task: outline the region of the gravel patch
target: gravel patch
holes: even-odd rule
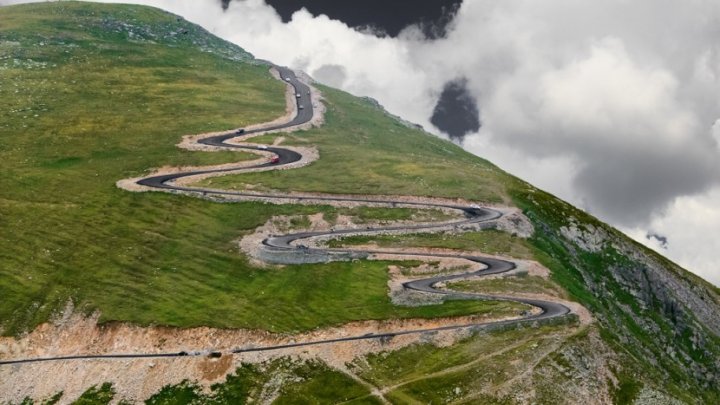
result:
[[[60,391],[64,391],[63,402],[75,399],[90,386],[111,381],[118,393],[116,397],[136,401],[144,400],[167,384],[177,384],[186,379],[197,382],[205,387],[221,381],[243,362],[259,363],[275,358],[287,356],[298,359],[321,359],[337,369],[359,356],[383,350],[396,350],[422,340],[440,345],[449,345],[466,335],[467,331],[458,330],[412,335],[285,349],[267,352],[253,352],[236,355],[224,354],[219,359],[205,356],[172,358],[63,361],[0,367],[0,389],[4,401],[19,402],[25,397],[46,398]],[[140,351],[149,353],[191,351],[201,348],[208,352],[218,350],[224,353],[236,348],[246,348],[414,329],[432,328],[446,325],[485,322],[497,319],[488,316],[355,322],[332,328],[326,328],[300,334],[275,334],[263,331],[247,330],[229,330],[203,327],[186,329],[155,326],[142,327],[121,323],[97,325],[99,314],[88,317],[81,314],[67,314],[61,322],[43,324],[22,338],[0,338],[0,358],[32,357],[83,354],[102,354],[136,352]]]

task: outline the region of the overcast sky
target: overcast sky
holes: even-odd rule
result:
[[[478,108],[482,128],[464,137],[464,148],[594,214],[716,284],[720,284],[720,4],[717,0],[483,0],[449,1],[438,27],[429,30],[427,16],[400,22],[412,24],[404,29],[380,29],[389,22],[378,20],[376,25],[349,20],[336,10],[328,10],[335,19],[322,15],[322,6],[295,11],[280,7],[281,14],[262,0],[233,0],[224,11],[219,0],[112,0],[153,5],[175,12],[262,58],[305,71],[321,81],[359,95],[376,97],[388,110],[440,134],[429,121],[446,82],[463,82]],[[666,247],[649,233],[668,238]],[[363,25],[359,30],[348,26],[341,18],[353,25]]]

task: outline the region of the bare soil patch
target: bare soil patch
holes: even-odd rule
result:
[[[318,358],[338,368],[360,355],[383,350],[395,350],[420,341],[444,345],[451,344],[468,333],[464,330],[433,332],[417,335],[407,335],[384,339],[354,341],[235,355],[224,354],[231,349],[274,345],[395,331],[484,322],[496,319],[489,316],[476,316],[452,318],[366,321],[294,335],[272,334],[264,331],[215,329],[206,327],[187,329],[163,327],[142,327],[121,323],[97,325],[98,314],[88,317],[74,313],[54,323],[45,323],[22,338],[0,338],[0,355],[1,359],[84,354],[104,354],[138,352],[150,353],[192,351],[202,347],[205,351],[218,350],[225,352],[221,358],[210,358],[206,356],[170,358],[64,361],[26,364],[0,367],[0,390],[3,394],[3,400],[18,402],[26,396],[42,399],[63,390],[65,400],[75,399],[90,386],[112,381],[118,393],[118,399],[143,400],[168,384],[177,384],[186,379],[196,381],[206,387],[221,381],[243,362],[259,363],[274,358],[286,356],[302,359]]]

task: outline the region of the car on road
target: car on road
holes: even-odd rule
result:
[[[296,95],[296,98],[300,98],[301,96],[300,92],[299,94],[298,92]]]
[[[239,129],[235,131],[235,134],[240,135],[244,133],[246,131],[243,129]]]
[[[304,107],[303,105],[299,105],[299,109],[301,110],[305,108]]]
[[[259,144],[258,149],[265,150],[269,149],[268,148],[268,146],[266,145],[260,145]]]
[[[290,77],[286,77],[285,80],[285,81],[290,82],[291,78],[290,80]]]
[[[269,159],[269,163],[274,164],[276,164],[280,162],[280,160],[279,156],[273,156],[273,157]]]

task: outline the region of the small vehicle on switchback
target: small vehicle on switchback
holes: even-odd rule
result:
[[[280,160],[279,156],[274,156],[269,159],[269,163],[274,164],[276,164],[280,162]]]

